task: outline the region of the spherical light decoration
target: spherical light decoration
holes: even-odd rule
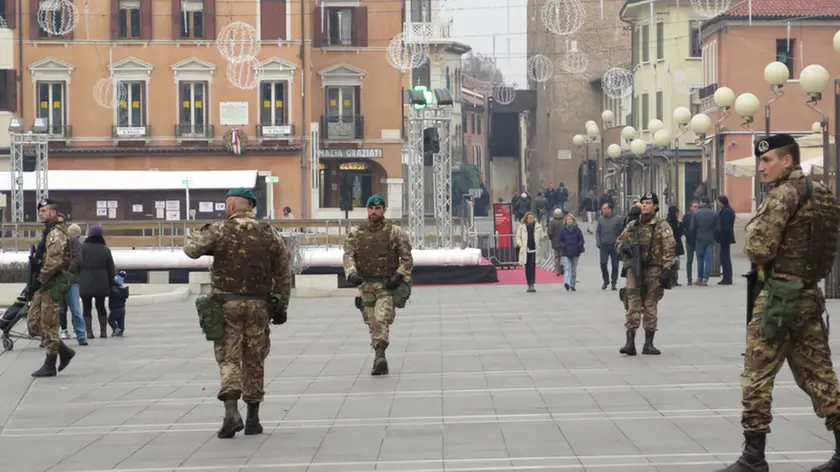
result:
[[[644,140],[640,139],[634,139],[630,145],[630,149],[633,154],[637,156],[643,155],[647,150],[647,144]]]
[[[607,151],[608,156],[612,158],[618,158],[621,154],[621,146],[617,144],[612,144],[608,146]]]
[[[602,76],[602,89],[608,96],[614,99],[620,99],[625,97],[632,93],[634,84],[634,74],[628,70],[621,68],[611,68]]]
[[[600,135],[600,131],[598,127],[596,126],[589,126],[591,127],[587,127],[586,131],[587,135],[591,138],[595,138],[599,136]]]
[[[245,90],[252,90],[256,88],[262,78],[264,71],[262,64],[259,60],[253,57],[248,57],[244,61],[236,62],[232,62],[228,63],[227,72],[227,77],[231,84],[238,88]]]
[[[573,143],[577,146],[583,146],[586,140],[586,139],[583,135],[577,134],[573,136]]]
[[[621,135],[624,139],[629,141],[630,140],[636,137],[636,129],[631,126],[627,126],[622,129],[621,134]]]
[[[705,136],[711,126],[712,122],[711,118],[707,115],[703,113],[698,114],[693,116],[690,122],[690,127],[694,133],[701,136]]]
[[[736,113],[745,118],[752,117],[756,115],[761,108],[761,104],[758,98],[754,94],[748,93],[743,93],[736,98],[734,106]]]
[[[730,6],[732,0],[691,0],[692,6],[697,14],[705,18],[713,18],[725,12]]]
[[[235,63],[245,62],[250,57],[256,57],[260,50],[261,43],[258,39],[258,34],[256,28],[247,23],[239,21],[235,21],[224,26],[219,33],[217,37],[217,47],[221,55],[230,62]]]
[[[840,30],[838,30],[835,34],[833,38],[833,45],[835,52],[839,53],[840,55]]]
[[[669,147],[671,143],[671,137],[669,132],[665,129],[661,129],[656,131],[653,137],[653,141],[655,145],[660,147],[665,148]]]
[[[547,30],[555,34],[564,36],[573,34],[580,30],[583,25],[585,17],[585,13],[583,5],[580,0],[548,0],[543,5],[541,12],[541,19],[544,26]]]
[[[807,94],[814,98],[820,98],[822,93],[827,87],[829,80],[829,73],[822,65],[813,64],[804,68],[800,73],[800,85]]]
[[[604,110],[601,115],[602,121],[605,123],[612,123],[614,119],[614,112],[611,110]]]
[[[767,65],[764,70],[764,79],[772,86],[783,86],[790,76],[790,72],[787,66],[783,63],[775,60]]]
[[[103,108],[112,109],[116,107],[121,103],[127,101],[127,88],[123,83],[118,81],[111,77],[99,79],[95,84],[93,90],[93,95],[97,104]]]
[[[493,97],[497,103],[503,105],[507,105],[513,102],[515,98],[516,93],[515,89],[511,86],[503,83],[504,84],[495,85],[493,91]]]
[[[819,134],[823,133],[822,132],[822,124],[819,122],[814,122],[812,125],[812,133]]]
[[[654,119],[649,121],[647,130],[652,134],[654,134],[658,131],[663,129],[664,128],[664,124],[661,120],[657,119]]]
[[[5,19],[1,16],[0,17],[0,29],[8,29],[8,25]]]
[[[689,123],[691,119],[691,111],[686,107],[679,107],[674,110],[673,114],[673,118],[677,125],[683,126]]]
[[[405,42],[403,33],[398,33],[390,42],[386,54],[386,58],[390,65],[395,68],[404,72],[420,67],[425,64],[428,59],[429,45],[423,42],[409,43]]]
[[[731,107],[734,104],[736,96],[733,90],[727,87],[721,87],[716,90],[713,97],[714,102],[717,107],[727,109]]]
[[[52,36],[63,36],[68,34],[76,28],[79,20],[79,13],[75,4],[69,0],[45,0],[40,3],[37,15],[37,20],[41,29]]]
[[[562,56],[561,61],[561,68],[567,72],[576,75],[585,73],[588,67],[588,55],[582,51],[571,51]]]
[[[528,59],[527,69],[528,77],[533,80],[539,83],[546,82],[554,76],[554,64],[551,59],[542,54],[537,54]]]

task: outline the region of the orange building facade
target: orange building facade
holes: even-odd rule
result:
[[[401,31],[403,12],[398,2],[307,0],[302,3],[285,0],[109,0],[77,4],[79,21],[72,33],[55,38],[38,25],[38,15],[59,22],[62,15],[40,5],[54,0],[22,0],[22,11],[16,11],[16,1],[5,0],[5,16],[14,16],[16,84],[0,84],[6,110],[24,118],[25,129],[31,128],[36,117],[47,119],[50,137],[49,166],[51,170],[144,170],[213,171],[257,169],[270,183],[275,215],[288,206],[297,218],[339,218],[345,214],[339,210],[341,197],[351,199],[360,216],[368,195],[381,192],[392,204],[391,213],[401,214],[402,73],[388,65],[385,49],[391,38]],[[256,63],[234,64],[223,56],[215,40],[232,21],[251,24],[253,40],[233,44]],[[241,152],[235,153],[230,130],[237,129]]]

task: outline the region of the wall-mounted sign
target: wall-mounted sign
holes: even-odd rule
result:
[[[219,104],[220,124],[226,126],[248,125],[248,102],[222,102]]]
[[[319,149],[318,156],[320,159],[329,158],[345,158],[352,159],[363,158],[376,159],[381,158],[383,153],[381,148],[360,148],[356,149]]]

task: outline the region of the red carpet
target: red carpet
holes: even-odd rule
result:
[[[505,269],[497,268],[497,275],[499,282],[496,284],[511,285],[525,285],[525,267],[518,267],[514,269]],[[552,272],[536,267],[536,284],[560,284],[564,283],[564,276],[557,276]]]

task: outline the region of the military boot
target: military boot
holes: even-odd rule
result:
[[[715,472],[769,472],[769,465],[766,461],[764,452],[766,441],[766,433],[744,433],[745,441],[743,453],[734,463],[722,469],[719,469]]]
[[[385,355],[385,348],[377,348],[372,370],[371,373],[372,376],[387,375],[389,372],[387,361]]]
[[[835,451],[833,455],[829,460],[829,461],[821,465],[816,466],[811,469],[811,472],[840,472],[840,431],[834,429],[835,447]]]
[[[660,350],[655,347],[653,343],[655,331],[645,330],[645,342],[643,346],[642,354],[649,355],[659,355],[661,354]]]
[[[244,424],[238,409],[238,399],[225,399],[224,402],[225,410],[225,414],[222,426],[217,433],[217,437],[223,439],[233,438],[236,433],[244,429]]]
[[[258,435],[263,433],[263,428],[260,422],[259,415],[259,411],[260,403],[246,403],[247,407],[247,417],[246,415],[244,434],[247,435]]]
[[[57,355],[51,354],[47,354],[44,363],[41,368],[31,374],[31,376],[36,378],[43,377],[53,377],[57,375],[56,367]]]
[[[66,345],[63,341],[59,341],[58,357],[59,361],[57,371],[60,372],[64,370],[70,362],[75,355],[75,351]]]
[[[628,355],[633,356],[637,355],[635,344],[635,340],[636,330],[628,330],[626,333],[626,342],[625,346],[620,349],[620,353]]]

